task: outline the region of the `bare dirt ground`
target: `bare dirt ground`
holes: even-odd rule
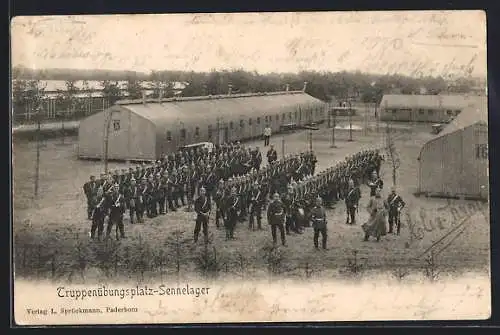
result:
[[[459,271],[470,269],[489,269],[490,248],[489,210],[487,205],[457,200],[449,201],[442,199],[420,198],[413,195],[417,187],[418,155],[423,144],[431,138],[430,125],[416,125],[410,132],[407,125],[394,126],[396,142],[402,165],[398,171],[398,191],[408,205],[405,210],[414,219],[409,223],[404,214],[401,236],[387,235],[379,242],[363,242],[363,234],[360,226],[368,217],[365,207],[369,199],[367,186],[363,186],[357,226],[345,225],[345,207],[341,201],[328,212],[328,251],[313,250],[313,233],[310,227],[304,234],[287,236],[288,247],[281,247],[270,262],[268,249],[271,245],[271,234],[267,223],[263,220],[265,230],[252,232],[247,229],[246,222],[237,225],[235,241],[225,242],[223,230],[216,229],[213,212],[209,226],[211,243],[209,252],[215,253],[220,271],[237,272],[242,276],[268,271],[271,265],[281,267],[279,271],[297,275],[305,271],[328,272],[355,272],[363,268],[379,269],[439,267]],[[31,241],[17,240],[14,246],[18,258],[27,245],[38,245],[38,261],[31,260],[53,274],[58,271],[54,264],[69,263],[68,269],[82,268],[81,254],[74,251],[82,245],[86,248],[96,248],[87,238],[91,223],[86,218],[86,200],[81,187],[91,174],[98,175],[103,168],[102,162],[78,161],[75,154],[77,146],[75,140],[66,139],[64,145],[60,139],[46,142],[41,151],[39,199],[33,200],[36,151],[36,143],[15,143],[13,151],[14,234],[28,231]],[[119,242],[121,248],[132,254],[165,255],[165,274],[173,271],[191,273],[202,267],[204,247],[201,242],[197,245],[192,244],[193,213],[181,210],[158,218],[146,220],[144,224],[130,225],[127,216],[124,223],[128,239]],[[352,142],[347,141],[349,132],[336,132],[336,148],[331,148],[331,130],[324,127],[313,133],[313,147],[318,157],[318,172],[333,165],[359,150],[383,147],[383,126],[377,134],[373,122],[357,121],[358,126],[370,125],[371,131],[354,131]],[[293,134],[273,136],[271,140],[280,155],[284,138],[286,154],[309,149],[308,131],[301,131]],[[471,217],[462,233],[434,255],[430,264],[425,251],[458,225],[458,220],[465,216]],[[391,183],[390,165],[386,162],[381,170],[385,185],[382,196],[387,197]],[[102,277],[103,270],[92,265],[83,265],[88,276]],[[132,270],[138,269],[143,277],[148,268],[143,264],[154,260],[141,260]],[[120,163],[110,163],[110,169],[128,167]],[[258,145],[265,154],[262,141],[247,143],[252,146]],[[418,239],[410,231],[419,231]],[[177,240],[174,235],[177,230],[181,234]],[[121,271],[122,275],[127,276],[127,271]],[[408,229],[412,221],[415,227]]]

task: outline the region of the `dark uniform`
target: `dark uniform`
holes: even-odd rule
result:
[[[312,224],[314,231],[314,245],[317,250],[318,244],[319,235],[321,232],[322,238],[322,248],[327,250],[327,226],[326,213],[324,208],[318,203],[311,211],[311,218]]]
[[[360,198],[361,198],[361,193],[358,187],[353,186],[351,183],[351,187],[347,190],[347,193],[345,197],[345,202],[346,206],[347,214],[346,224],[355,224],[356,222],[356,211],[358,207]]]
[[[103,193],[101,188],[96,197],[97,202],[95,207],[93,209],[92,215],[91,238],[95,240],[95,234],[97,229],[98,239],[99,241],[102,240],[102,237],[104,229],[104,221],[106,216],[109,209],[109,202],[107,197]]]
[[[286,241],[284,225],[285,217],[285,209],[283,203],[277,196],[269,205],[267,212],[267,216],[268,222],[271,226],[272,237],[273,239],[273,244],[277,245],[277,229],[281,230],[280,231],[282,246],[286,246]]]
[[[225,220],[224,220],[226,231],[226,240],[234,239],[234,229],[240,214],[241,208],[240,198],[236,193],[236,189],[233,189],[232,194],[227,198],[224,206],[224,210]]]
[[[201,194],[194,202],[194,209],[197,214],[194,232],[194,240],[195,244],[198,240],[198,237],[202,226],[203,228],[203,232],[206,244],[208,241],[208,221],[211,209],[211,203],[209,198],[205,194]]]
[[[109,238],[114,224],[116,228],[116,239],[125,238],[124,228],[123,221],[123,217],[125,210],[125,200],[124,195],[115,190],[110,197],[110,201],[109,205],[110,209],[108,225],[107,226],[106,237]]]
[[[90,221],[92,219],[92,215],[95,204],[95,198],[98,187],[98,185],[96,181],[94,176],[90,176],[90,181],[86,182],[83,187],[84,193],[87,199],[87,216]]]
[[[402,198],[393,190],[389,195],[386,202],[386,207],[388,211],[389,233],[393,233],[394,224],[396,226],[396,231],[397,235],[400,235],[400,212],[402,208],[406,205]]]
[[[277,160],[277,153],[273,146],[271,146],[271,147],[267,153],[267,159],[269,164]]]
[[[250,192],[249,209],[249,215],[250,213],[249,222],[249,229],[254,230],[254,220],[256,220],[258,229],[262,229],[261,223],[262,211],[262,207],[264,203],[265,198],[263,193],[260,188],[258,183],[255,181],[254,186]]]

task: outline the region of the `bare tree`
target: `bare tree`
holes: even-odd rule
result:
[[[386,128],[386,138],[385,149],[387,157],[388,162],[391,164],[392,180],[394,186],[396,185],[397,177],[397,172],[400,166],[400,161],[399,154],[396,147],[395,142],[395,138],[393,132],[389,123],[387,123]]]

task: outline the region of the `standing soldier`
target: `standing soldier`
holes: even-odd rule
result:
[[[318,246],[319,235],[321,232],[322,238],[322,248],[327,251],[327,225],[326,214],[325,210],[322,205],[322,200],[319,196],[316,200],[315,207],[311,211],[311,218],[312,224],[314,231],[314,245],[317,250]]]
[[[106,237],[109,239],[113,225],[115,225],[116,233],[116,239],[125,238],[124,228],[123,221],[123,217],[125,210],[125,200],[123,196],[119,191],[119,185],[115,183],[114,187],[113,192],[110,197],[110,210],[109,219],[107,227]]]
[[[223,179],[220,179],[218,187],[214,197],[214,199],[216,206],[216,214],[215,223],[217,228],[221,227],[220,226],[220,220],[223,220],[224,216],[223,211],[223,207],[225,192],[225,187]]]
[[[98,235],[98,240],[101,242],[104,229],[104,221],[107,214],[108,208],[108,203],[107,199],[108,199],[104,193],[102,186],[100,186],[97,191],[96,198],[96,205],[93,209],[92,217],[91,238],[95,240],[95,233],[97,229]]]
[[[268,146],[269,144],[272,131],[272,130],[269,125],[266,125],[263,135],[264,139],[264,147]]]
[[[95,197],[98,186],[95,180],[95,176],[92,175],[87,183],[85,183],[83,187],[87,200],[87,215],[89,220],[92,220],[92,214],[94,207],[94,205]]]
[[[200,190],[200,196],[195,200],[194,205],[194,209],[197,214],[194,232],[194,243],[197,242],[201,227],[203,227],[203,231],[205,243],[208,243],[208,221],[211,209],[211,203],[210,199],[206,195],[206,190],[202,187]]]
[[[275,149],[274,150],[274,145],[271,145],[269,151],[268,149],[267,156],[268,164],[271,165],[272,163],[273,162],[277,160],[277,153]]]
[[[288,187],[288,192],[281,198],[284,206],[285,212],[285,226],[286,234],[290,236],[290,231],[296,231],[294,223],[294,214],[293,212],[294,192],[293,188],[290,184]]]
[[[376,195],[376,190],[378,189],[382,189],[383,187],[383,183],[382,179],[379,178],[376,171],[373,171],[371,180],[368,183],[369,188],[370,186],[370,197],[372,197]]]
[[[267,211],[267,216],[268,222],[271,226],[272,237],[273,239],[273,244],[276,245],[277,243],[277,229],[281,230],[280,231],[282,246],[286,246],[286,241],[284,225],[285,217],[285,209],[283,203],[281,202],[279,194],[275,193],[273,196],[273,200],[270,204]]]
[[[391,187],[391,192],[388,197],[386,201],[386,208],[388,211],[389,230],[389,234],[393,234],[394,223],[396,226],[396,231],[397,235],[400,235],[400,212],[402,208],[406,205],[402,198],[396,192],[395,187]]]
[[[261,224],[262,208],[264,197],[263,193],[261,190],[257,181],[255,181],[252,189],[250,193],[249,210],[250,215],[249,220],[249,229],[254,231],[254,217],[256,220],[258,229],[261,230],[262,228]]]
[[[168,171],[165,169],[161,178],[160,185],[159,210],[160,214],[164,215],[168,212],[167,205],[168,183]]]
[[[348,183],[348,189],[345,198],[345,202],[346,206],[347,214],[346,224],[350,224],[352,225],[356,223],[356,211],[358,207],[360,198],[361,198],[361,193],[358,187],[355,187],[354,182],[351,178]]]
[[[134,177],[133,176],[130,180],[130,185],[125,188],[125,192],[124,194],[126,201],[128,204],[130,220],[130,223],[133,224],[135,223],[135,218],[136,216],[138,220],[137,209],[137,201],[139,193],[139,189],[137,185],[136,186],[136,181]]]
[[[155,190],[155,183],[153,177],[150,175],[148,178],[147,184],[147,188],[144,199],[147,215],[149,218],[153,218],[155,216],[153,208],[157,206],[154,200]]]
[[[234,239],[234,230],[236,223],[238,219],[241,208],[240,200],[235,187],[232,187],[230,195],[227,199],[224,208],[226,235],[226,241],[230,239]]]
[[[260,168],[262,161],[262,155],[260,151],[258,145],[252,153],[252,165],[258,172],[260,169]]]

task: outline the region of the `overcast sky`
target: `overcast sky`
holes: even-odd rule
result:
[[[212,69],[226,69],[241,68],[261,73],[274,72],[295,72],[303,70],[324,70],[329,71],[356,70],[375,73],[397,73],[411,75],[445,75],[461,76],[470,73],[475,76],[486,76],[486,26],[484,13],[480,11],[415,12],[344,12],[228,14],[190,14],[26,17],[17,17],[12,22],[12,66],[22,65],[31,68],[56,68],[99,69],[149,71],[154,70],[179,70],[208,71]]]

